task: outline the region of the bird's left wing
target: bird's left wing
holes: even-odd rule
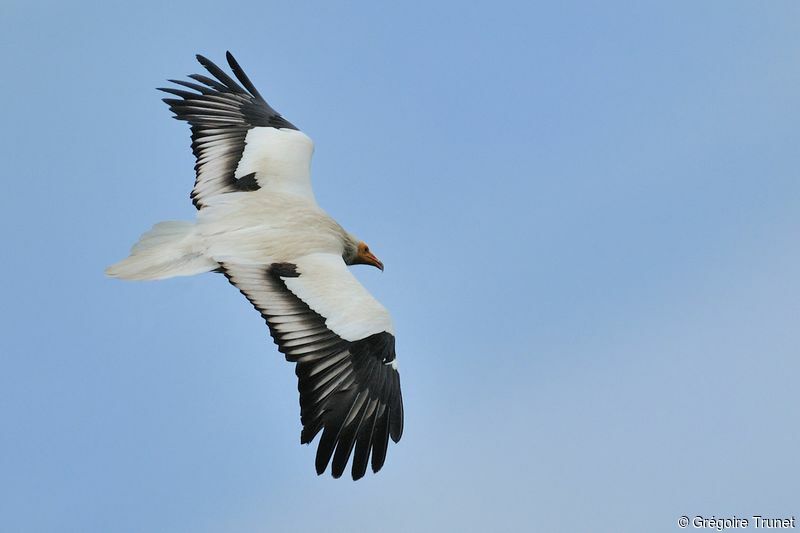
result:
[[[248,299],[266,320],[273,338],[288,361],[296,363],[302,422],[301,443],[309,443],[322,431],[316,455],[316,473],[321,474],[332,460],[332,476],[339,478],[353,453],[352,477],[357,480],[365,474],[370,457],[373,471],[377,472],[384,465],[389,437],[397,443],[401,438],[403,426],[403,407],[396,361],[394,332],[389,314],[352,275],[340,256],[319,253],[305,256],[292,262],[258,266],[227,263],[222,264],[225,275]]]
[[[265,101],[233,56],[228,52],[226,58],[237,80],[235,80],[207,58],[198,54],[197,59],[214,78],[198,74],[189,75],[193,81],[169,80],[182,88],[159,88],[176,97],[164,99],[177,119],[190,123],[192,135],[192,149],[196,159],[196,181],[190,197],[199,210],[220,195],[232,192],[261,190],[287,192],[315,201],[310,180],[310,164],[313,148],[312,140],[284,118]]]

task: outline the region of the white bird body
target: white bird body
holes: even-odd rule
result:
[[[207,254],[219,262],[225,262],[231,259],[258,264],[270,264],[274,262],[286,262],[310,253],[331,253],[342,257],[345,251],[345,242],[350,239],[348,233],[316,204],[294,194],[280,193],[261,194],[257,191],[252,193],[237,192],[213,199],[198,213],[197,230],[207,245]]]
[[[389,436],[397,443],[402,433],[403,413],[394,347],[394,328],[388,311],[357,281],[346,265],[369,264],[384,269],[366,245],[356,239],[318,206],[311,187],[310,166],[314,142],[269,107],[229,53],[228,62],[247,92],[211,62],[198,55],[200,61],[217,79],[196,75],[190,76],[204,85],[172,80],[197,92],[163,88],[183,100],[165,99],[178,118],[191,123],[197,177],[192,197],[198,210],[195,222],[173,221],[159,223],[134,246],[129,257],[107,269],[107,275],[124,279],[158,279],[216,271],[223,272],[263,315],[279,348],[289,361],[297,363],[303,430],[300,442],[309,443],[319,431],[323,431],[317,453],[317,472],[323,472],[332,458],[333,477],[339,477],[353,452],[353,479],[363,476],[370,453],[374,472],[382,468]]]

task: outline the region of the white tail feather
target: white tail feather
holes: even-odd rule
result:
[[[219,267],[218,263],[204,255],[203,241],[195,231],[195,223],[184,221],[168,221],[156,224],[150,231],[144,234],[131,250],[130,256],[106,269],[106,275],[117,278],[131,280],[155,280],[178,276],[187,276],[214,270]]]

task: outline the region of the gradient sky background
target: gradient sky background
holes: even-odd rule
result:
[[[112,533],[534,531],[677,531],[678,516],[800,515],[800,246],[800,5],[796,2],[401,2],[260,2],[59,3],[4,1],[0,7],[3,193],[0,198],[3,246],[0,358],[0,531],[9,532]],[[317,141],[313,172],[319,203],[368,243],[387,265],[386,272],[357,267],[357,275],[394,315],[406,411],[404,440],[390,448],[384,471],[356,482],[314,475],[314,447],[299,446],[299,409],[293,369],[276,350],[258,313],[218,274],[139,284],[104,279],[103,268],[125,256],[136,238],[156,221],[194,217],[188,195],[193,179],[188,127],[172,119],[155,87],[198,70],[195,52],[221,62],[230,48],[270,103]]]

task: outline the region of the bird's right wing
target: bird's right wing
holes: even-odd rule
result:
[[[365,474],[371,454],[372,469],[375,473],[384,465],[389,437],[396,442],[402,437],[403,409],[392,324],[388,313],[353,276],[340,257],[332,254],[310,254],[293,262],[259,266],[224,263],[222,267],[226,276],[248,299],[266,320],[273,338],[288,361],[295,362],[300,396],[302,430],[301,443],[309,443],[322,431],[316,455],[316,469],[320,475],[332,460],[332,476],[341,477],[352,453],[352,477],[357,480]]]
[[[191,195],[194,205],[200,209],[218,196],[229,192],[271,190],[295,194],[315,202],[310,180],[310,163],[313,150],[313,141],[271,107],[262,97],[229,51],[226,58],[239,83],[208,59],[198,54],[197,59],[214,78],[198,74],[189,75],[195,81],[169,80],[183,88],[162,88],[158,89],[178,97],[164,99],[177,119],[188,122],[191,126],[193,152],[196,158],[196,180]]]

